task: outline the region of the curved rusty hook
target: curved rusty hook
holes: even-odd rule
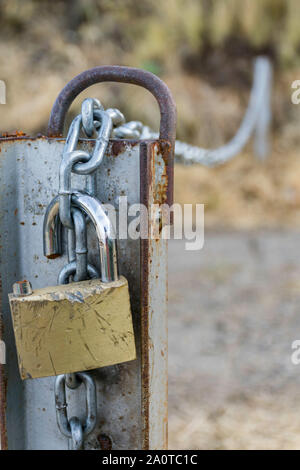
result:
[[[85,89],[94,84],[104,82],[116,82],[132,84],[146,88],[155,97],[160,109],[160,139],[167,141],[168,147],[164,153],[167,161],[168,187],[168,202],[171,206],[173,202],[173,175],[174,153],[176,130],[176,107],[173,98],[169,89],[165,83],[155,75],[147,71],[135,68],[120,66],[100,66],[86,70],[75,77],[62,89],[53,106],[50,117],[48,127],[48,137],[58,137],[62,136],[65,118],[67,112],[74,99]]]
[[[66,114],[73,100],[85,89],[94,84],[102,82],[117,82],[134,84],[145,88],[153,94],[157,101],[160,109],[161,118],[160,127],[160,139],[165,139],[174,145],[176,128],[176,107],[169,89],[163,81],[153,74],[144,70],[135,68],[120,66],[99,66],[87,70],[74,77],[61,91],[56,100],[52,109],[48,127],[48,135],[51,137],[58,137],[62,135],[64,122]]]

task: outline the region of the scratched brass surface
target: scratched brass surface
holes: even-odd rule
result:
[[[133,328],[127,280],[121,276],[119,280],[109,283],[102,283],[99,279],[33,290],[33,295],[18,297],[11,293],[9,297],[18,354],[19,368],[22,379],[43,377],[84,370],[88,370],[133,360],[136,356]]]

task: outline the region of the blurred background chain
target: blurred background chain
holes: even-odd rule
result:
[[[270,101],[272,89],[272,66],[270,60],[265,57],[259,57],[255,60],[254,69],[254,78],[249,103],[243,120],[234,137],[226,144],[218,148],[210,150],[188,144],[177,140],[175,144],[175,157],[178,162],[190,164],[196,163],[211,167],[225,163],[232,158],[240,153],[252,135],[254,136],[254,151],[259,159],[265,159],[270,151],[269,146],[269,132],[271,120],[271,103]],[[159,134],[154,132],[147,126],[143,126],[141,122],[137,121],[132,121],[122,125],[114,131],[114,136],[120,138],[129,138],[156,139]]]

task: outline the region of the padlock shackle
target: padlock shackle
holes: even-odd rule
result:
[[[77,191],[72,194],[72,205],[85,212],[91,220],[95,227],[97,236],[99,243],[99,250],[101,270],[101,282],[113,282],[119,278],[118,267],[117,245],[116,238],[113,226],[109,218],[106,214],[100,202],[94,197],[87,194]],[[60,256],[62,252],[60,231],[61,233],[61,224],[59,218],[59,196],[56,196],[51,202],[48,207],[44,218],[43,231],[44,254],[47,258],[52,259]],[[70,263],[68,267],[73,273],[76,263]],[[60,276],[67,277],[66,271]]]
[[[61,256],[62,252],[62,244],[61,235],[62,225],[59,216],[59,196],[55,196],[47,207],[43,222],[43,248],[44,256],[50,259],[54,259]]]
[[[116,237],[113,226],[109,218],[105,212],[101,203],[96,198],[85,193],[75,192],[72,195],[72,204],[76,207],[84,211],[89,217],[95,227],[97,236],[99,243],[99,248],[101,271],[101,282],[111,282],[115,281],[119,278],[118,269],[118,261]]]
[[[169,141],[174,151],[176,127],[176,107],[173,98],[169,89],[165,83],[155,75],[150,72],[141,69],[122,66],[100,66],[86,70],[75,77],[61,90],[54,104],[52,109],[48,126],[48,137],[58,137],[62,136],[66,114],[70,106],[76,97],[84,90],[94,84],[102,82],[116,82],[132,84],[145,88],[150,91],[157,101],[160,109],[160,138]]]

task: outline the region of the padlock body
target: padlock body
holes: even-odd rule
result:
[[[43,377],[88,370],[130,361],[136,358],[136,352],[128,286],[127,281],[122,275],[116,282],[104,283],[97,279],[34,290],[31,295],[19,297],[9,293],[9,299],[12,316],[18,356],[19,368],[22,379]]]

